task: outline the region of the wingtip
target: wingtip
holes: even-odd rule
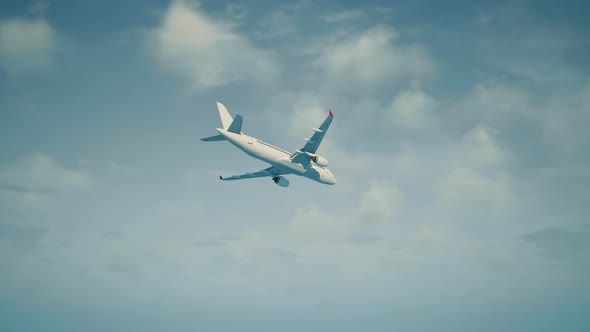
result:
[[[333,117],[334,116],[332,111],[330,109],[329,111],[329,115]]]
[[[219,179],[222,180],[223,180],[223,178],[220,174],[219,176]]]

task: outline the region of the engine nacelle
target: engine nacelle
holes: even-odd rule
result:
[[[289,185],[289,180],[281,176],[276,176],[271,179],[276,183],[276,184],[282,187],[288,187]]]
[[[319,166],[321,167],[325,167],[328,165],[328,161],[327,159],[323,157],[318,155],[313,155],[315,156],[312,156],[311,160]]]

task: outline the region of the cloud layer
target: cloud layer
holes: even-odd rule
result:
[[[47,71],[54,66],[57,47],[57,38],[55,30],[43,19],[19,19],[10,19],[0,22],[0,68],[9,75],[14,77]]]

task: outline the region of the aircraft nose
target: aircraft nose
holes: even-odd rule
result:
[[[328,184],[332,185],[336,184],[336,180],[333,174],[330,171],[328,178]]]

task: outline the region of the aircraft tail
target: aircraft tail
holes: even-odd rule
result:
[[[238,114],[237,114],[231,123],[231,124],[227,130],[229,132],[235,133],[237,134],[241,134],[242,120],[242,116]]]
[[[220,117],[222,122],[223,128],[223,129],[228,130],[233,121],[232,117],[223,104],[217,101],[217,105]]]
[[[235,118],[233,118],[222,103],[218,102],[217,101],[217,105],[220,117],[222,123],[223,129],[236,134],[241,134],[242,120],[242,116],[238,114]],[[214,141],[222,141],[227,139],[223,135],[220,134],[213,136],[200,139],[207,142]]]

